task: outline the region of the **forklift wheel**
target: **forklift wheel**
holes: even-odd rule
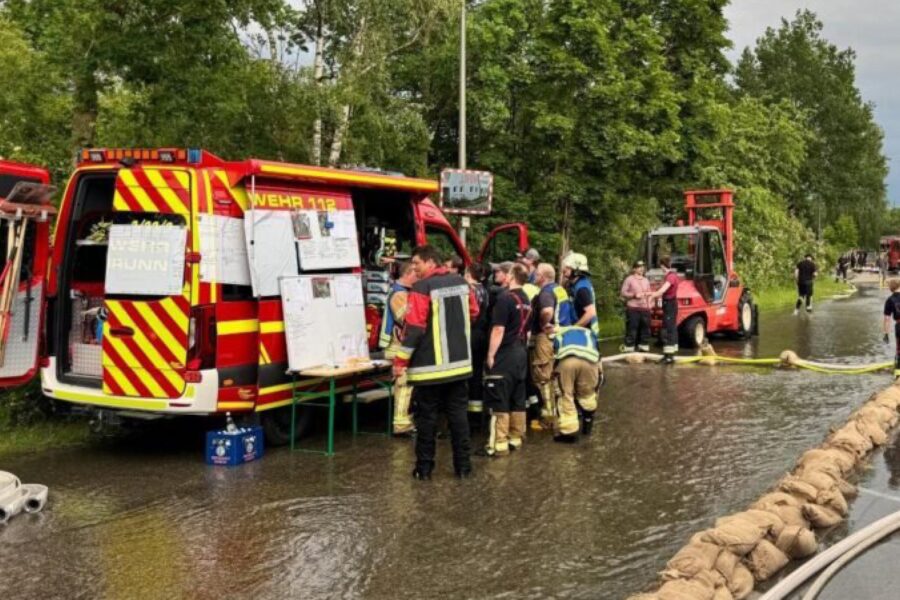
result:
[[[681,334],[686,347],[691,348],[698,348],[702,346],[707,336],[706,323],[702,316],[696,315],[687,319],[682,328]]]
[[[264,431],[267,444],[272,447],[288,445],[291,441],[290,432],[291,406],[286,406],[275,409],[267,410],[260,413],[260,420]],[[309,407],[297,406],[297,420],[295,432],[295,441],[311,433],[313,422],[313,409]]]
[[[738,336],[742,339],[748,339],[753,335],[757,328],[756,320],[757,314],[751,298],[749,294],[745,293],[741,298],[738,305]]]

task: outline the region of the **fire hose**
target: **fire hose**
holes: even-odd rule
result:
[[[894,368],[894,362],[885,362],[870,364],[840,364],[815,361],[799,358],[796,353],[790,350],[785,350],[779,357],[763,358],[745,358],[721,356],[716,354],[710,345],[706,345],[701,350],[701,355],[695,356],[675,356],[675,362],[682,365],[697,364],[708,366],[715,366],[721,364],[726,364],[752,366],[771,366],[781,368],[797,368],[825,374],[835,374],[856,375],[876,372]],[[663,360],[664,356],[660,354],[632,352],[605,357],[600,361],[604,364],[622,362],[630,364],[655,363]]]
[[[4,524],[21,512],[32,513],[40,512],[45,506],[48,495],[48,486],[37,484],[22,484],[19,478],[13,474],[5,471],[0,471],[0,524]]]

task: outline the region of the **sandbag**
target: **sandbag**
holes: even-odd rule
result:
[[[726,584],[725,578],[715,569],[709,569],[700,572],[691,579],[702,583],[703,585],[712,589],[722,586]]]
[[[732,594],[735,600],[742,600],[748,597],[753,591],[755,583],[753,574],[744,564],[738,563],[735,567],[732,578],[727,581],[727,587]]]
[[[802,502],[790,494],[784,492],[777,491],[768,493],[763,496],[753,504],[750,507],[754,509],[758,509],[768,504],[774,505],[801,506]]]
[[[807,503],[802,507],[804,516],[814,528],[827,528],[836,525],[842,521],[842,517],[834,510],[830,508],[810,503]]]
[[[804,482],[813,486],[820,492],[835,488],[837,484],[836,479],[831,475],[823,471],[818,471],[802,470],[795,475]]]
[[[805,527],[791,526],[786,526],[779,535],[775,543],[776,547],[792,559],[801,559],[815,554],[818,548],[818,544],[816,540],[815,535],[811,530]]]
[[[812,471],[823,472],[836,478],[842,477],[843,473],[841,467],[833,461],[822,458],[808,460],[798,466],[794,472],[798,475],[808,471]]]
[[[861,434],[857,429],[855,424],[850,423],[836,431],[827,439],[824,445],[826,448],[831,447],[844,449],[852,453],[858,458],[865,456],[872,448],[872,442],[868,437]]]
[[[714,593],[713,588],[707,587],[701,582],[694,580],[683,580],[678,580],[670,581],[664,584],[657,593],[658,600],[712,600]]]
[[[643,593],[628,597],[628,600],[658,600],[659,596],[653,593]]]
[[[846,500],[839,490],[836,487],[832,489],[820,492],[816,499],[816,504],[829,508],[833,510],[842,516],[847,516],[849,512],[849,508]]]
[[[847,481],[840,477],[837,482],[837,488],[845,498],[855,498],[858,494],[858,490],[856,486]]]
[[[778,489],[807,502],[815,501],[818,491],[815,487],[805,482],[798,478],[791,476],[787,476],[780,481],[778,485]]]
[[[872,402],[891,409],[896,411],[900,406],[900,387],[893,385],[888,388],[876,394]]]
[[[767,540],[761,540],[747,558],[747,564],[756,581],[762,582],[767,580],[773,575],[782,569],[789,561],[788,556],[773,544]]]
[[[722,549],[717,545],[705,542],[688,544],[680,549],[666,565],[667,571],[675,571],[679,576],[673,578],[689,578],[693,577],[702,571],[711,570],[714,566],[717,558]]]
[[[870,403],[862,406],[852,417],[856,419],[871,418],[886,428],[896,426],[897,418],[897,412],[889,408],[874,403]]]
[[[715,589],[713,600],[734,600],[734,597],[730,591],[727,586],[720,586]]]
[[[720,553],[715,562],[714,568],[725,578],[726,582],[732,579],[735,567],[739,564],[740,558],[733,553],[727,550],[720,551]]]
[[[856,427],[860,434],[866,437],[876,446],[880,446],[886,444],[888,440],[888,436],[884,428],[876,421],[868,417],[854,420]]]
[[[728,520],[735,519],[743,519],[752,523],[762,530],[764,536],[770,533],[776,537],[784,526],[784,522],[774,513],[767,511],[755,509],[748,509],[748,510],[721,518],[716,521],[716,526]]]
[[[760,510],[771,512],[779,517],[786,526],[792,525],[802,527],[808,527],[809,523],[804,516],[801,506],[796,506],[767,504],[760,507]]]
[[[736,554],[742,556],[750,552],[763,536],[763,532],[751,522],[741,519],[734,519],[706,531],[702,540],[715,544]]]
[[[844,450],[831,447],[833,448],[816,448],[808,451],[801,456],[798,466],[804,468],[807,463],[824,461],[836,465],[840,470],[841,475],[845,475],[853,470],[856,464],[856,457]]]

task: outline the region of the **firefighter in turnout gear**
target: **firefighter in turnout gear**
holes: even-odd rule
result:
[[[651,295],[651,301],[662,298],[663,320],[661,334],[663,344],[664,364],[671,364],[675,362],[675,355],[678,351],[677,311],[678,313],[677,292],[680,281],[678,274],[671,266],[671,256],[662,256],[659,261],[664,271],[664,279],[658,290]]]
[[[392,360],[396,357],[400,346],[399,338],[407,312],[409,291],[416,282],[416,274],[410,262],[403,262],[399,268],[399,277],[392,285],[386,302],[380,330],[379,345],[384,351],[385,358]],[[412,390],[407,381],[407,375],[396,378],[393,384],[393,433],[397,436],[409,435],[415,430],[409,413],[412,394]]]
[[[892,325],[894,330],[896,348],[895,353],[895,359],[894,378],[900,378],[900,280],[896,279],[892,279],[888,283],[889,288],[892,293],[887,299],[884,306],[884,342],[889,344],[889,335]]]
[[[600,380],[598,340],[591,330],[583,327],[559,327],[554,339],[554,347],[557,364],[556,368],[561,394],[556,400],[555,406],[556,420],[554,430],[554,440],[561,442],[575,442],[579,429],[579,406],[582,413],[582,423],[581,430],[584,435],[590,435],[593,423],[593,417],[597,407],[597,396]]]
[[[547,263],[540,263],[535,271],[535,284],[540,288],[540,292],[533,301],[533,312],[532,342],[530,354],[531,380],[541,395],[541,424],[544,429],[552,429],[555,412],[555,403],[553,387],[554,351],[552,339],[558,327],[571,326],[574,322],[571,301],[566,291],[555,282],[556,274],[554,267]]]
[[[523,445],[526,428],[526,378],[528,359],[526,350],[532,310],[531,304],[522,287],[527,281],[527,271],[523,265],[514,265],[511,271],[508,290],[499,296],[493,310],[491,321],[491,329],[487,359],[487,374],[485,378],[485,402],[490,412],[489,438],[484,451],[487,456],[502,456]]]
[[[412,476],[421,480],[430,480],[435,461],[437,419],[440,412],[446,415],[451,436],[454,469],[457,477],[464,478],[471,474],[469,425],[467,417],[467,381],[472,375],[470,322],[476,318],[479,310],[475,295],[462,277],[451,273],[441,265],[441,255],[430,245],[415,248],[411,260],[418,279],[409,292],[407,313],[393,367],[394,377],[406,376],[409,385],[413,386],[416,405],[416,465]]]
[[[575,320],[574,325],[589,328],[599,339],[599,324],[596,311],[596,298],[590,275],[587,259],[585,255],[577,253],[569,253],[563,260],[563,275],[567,282],[567,289],[572,302],[572,308]]]

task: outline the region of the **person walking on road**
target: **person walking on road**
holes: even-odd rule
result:
[[[636,261],[632,267],[632,273],[624,280],[620,292],[620,296],[626,303],[626,331],[623,352],[650,352],[650,302],[651,292],[649,280],[644,276],[645,266],[644,261]]]
[[[462,277],[451,273],[441,263],[441,256],[433,246],[425,245],[414,248],[411,261],[418,278],[409,293],[407,313],[393,367],[394,377],[405,377],[413,388],[416,405],[416,464],[412,474],[415,479],[430,480],[435,464],[437,414],[444,413],[448,421],[451,437],[454,469],[457,477],[466,479],[471,473],[469,424],[467,417],[468,398],[466,383],[472,374],[470,322],[477,318],[479,310],[475,294]]]
[[[812,310],[813,284],[817,274],[817,268],[815,263],[811,254],[807,254],[802,261],[798,262],[796,266],[794,275],[798,291],[798,298],[795,306],[794,315],[797,315],[805,301],[806,312],[811,314]]]
[[[675,360],[675,355],[678,351],[677,311],[678,313],[677,292],[680,280],[676,270],[671,267],[671,256],[662,256],[659,261],[664,271],[664,279],[659,289],[650,296],[651,303],[661,297],[663,312],[663,324],[661,332],[663,345],[664,364],[673,364]]]
[[[511,270],[508,290],[498,298],[491,317],[491,331],[486,363],[487,369],[485,380],[485,402],[490,411],[489,437],[483,453],[488,456],[503,456],[523,445],[526,431],[526,381],[528,357],[526,349],[529,330],[531,326],[531,303],[522,288],[527,281],[527,271],[524,266],[516,264]]]
[[[408,301],[409,291],[415,283],[417,278],[413,265],[409,262],[403,262],[399,268],[399,277],[392,285],[385,306],[379,339],[379,346],[384,349],[384,355],[386,359],[392,360],[397,356],[397,352],[400,348],[400,336],[408,308]],[[393,435],[398,436],[408,436],[413,433],[414,427],[409,413],[413,389],[408,384],[407,377],[404,375],[395,379],[393,386],[394,413],[393,418]]]
[[[884,342],[889,344],[889,336],[892,324],[894,331],[896,348],[895,351],[895,360],[894,375],[895,379],[900,377],[900,279],[891,279],[888,284],[891,294],[887,299],[884,306]]]

